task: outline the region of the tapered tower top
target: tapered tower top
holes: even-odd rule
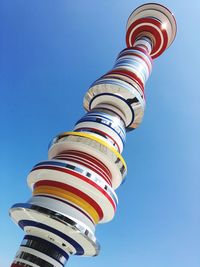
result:
[[[161,55],[171,44],[175,38],[176,34],[177,27],[176,25],[176,21],[171,11],[165,7],[159,4],[155,3],[149,3],[140,6],[133,11],[130,16],[127,23],[126,41],[127,47],[133,47],[138,38],[144,37],[148,37],[151,41],[152,45],[152,49],[150,54],[153,59]]]

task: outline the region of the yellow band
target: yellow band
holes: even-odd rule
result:
[[[93,140],[105,146],[113,152],[117,157],[118,158],[120,159],[123,164],[126,170],[127,168],[127,166],[125,161],[121,155],[121,154],[116,151],[113,146],[110,145],[104,141],[95,136],[94,136],[91,134],[80,132],[65,132],[58,136],[61,138],[65,136],[71,135],[85,137],[89,139]]]
[[[93,219],[95,223],[96,224],[97,224],[99,220],[99,216],[96,210],[87,202],[80,197],[68,191],[54,187],[50,186],[40,186],[33,190],[33,195],[42,194],[42,193],[52,195],[57,196],[64,199],[68,200],[73,203],[75,204],[87,212]]]

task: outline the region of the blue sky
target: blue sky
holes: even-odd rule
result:
[[[146,2],[125,0],[82,1],[52,0],[2,0],[0,4],[0,114],[1,165],[0,174],[1,187],[0,202],[0,267],[9,267],[23,237],[23,232],[9,219],[8,210],[11,205],[18,202],[25,202],[31,195],[26,183],[26,177],[33,165],[47,158],[47,149],[49,141],[59,132],[71,130],[74,124],[84,113],[82,102],[83,96],[92,82],[112,67],[117,55],[125,46],[125,27],[127,19],[132,10]],[[102,248],[99,256],[95,258],[87,258],[71,257],[68,264],[72,267],[79,266],[112,266],[159,267],[200,267],[200,206],[200,184],[199,157],[200,115],[199,63],[200,59],[199,48],[200,38],[198,21],[200,9],[199,0],[187,1],[170,0],[160,2],[175,12],[178,26],[178,33],[175,41],[167,51],[154,62],[153,72],[146,86],[147,106],[143,123],[137,130],[128,134],[127,143],[123,155],[127,162],[128,172],[126,183],[117,190],[119,205],[115,219],[110,223],[98,226],[96,234]]]

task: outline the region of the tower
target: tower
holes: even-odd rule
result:
[[[62,133],[56,136],[49,145],[48,160],[36,164],[28,175],[28,184],[32,191],[32,197],[25,203],[18,203],[11,207],[10,212],[11,217],[26,233],[11,267],[34,267],[38,266],[47,267],[61,267],[65,265],[70,255],[96,256],[99,252],[99,245],[95,237],[95,225],[108,222],[114,217],[118,201],[115,191],[124,180],[127,172],[126,163],[121,155],[125,144],[126,133],[138,127],[142,120],[146,104],[144,90],[145,84],[152,70],[152,60],[161,55],[172,43],[176,34],[176,23],[173,15],[168,9],[158,4],[145,4],[133,11],[128,20],[126,38],[127,48],[120,52],[113,68],[93,83],[85,94],[84,101],[84,107],[87,113],[76,122],[72,131]]]

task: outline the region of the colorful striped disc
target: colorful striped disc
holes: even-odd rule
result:
[[[145,36],[151,39],[153,47],[150,55],[153,59],[159,56],[170,46],[174,39],[176,35],[176,22],[174,17],[172,13],[165,7],[159,4],[154,3],[150,4],[145,4],[139,7],[135,10],[133,12],[130,16],[127,23],[127,28],[126,39],[127,47],[133,47],[138,37]]]

